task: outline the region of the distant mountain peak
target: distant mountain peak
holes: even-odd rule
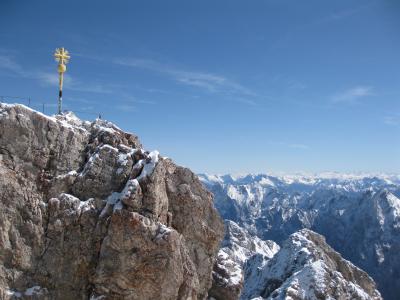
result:
[[[283,244],[278,253],[258,270],[251,273],[245,284],[241,299],[245,300],[260,297],[259,299],[362,299],[382,299],[376,288],[374,281],[363,271],[344,259],[330,247],[326,243],[324,237],[306,228],[292,234]]]

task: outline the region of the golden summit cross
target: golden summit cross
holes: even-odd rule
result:
[[[59,83],[59,89],[58,110],[58,114],[61,114],[62,108],[62,95],[63,79],[63,75],[66,71],[66,64],[69,62],[70,56],[68,51],[62,47],[63,48],[57,48],[54,54],[55,61],[56,60],[59,64],[58,63]]]

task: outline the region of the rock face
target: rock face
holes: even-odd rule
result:
[[[261,241],[257,236],[252,236],[245,230],[232,221],[227,220],[225,223],[225,236],[218,253],[218,257],[214,266],[213,277],[213,285],[208,294],[218,300],[232,300],[239,299],[242,290],[243,284],[246,280],[245,276],[246,272],[243,272],[243,269],[249,259],[255,255],[264,261],[270,260],[279,249],[279,246],[272,241]]]
[[[252,272],[245,284],[242,299],[332,299],[382,299],[376,288],[374,281],[363,271],[344,259],[326,243],[324,237],[309,230],[304,229],[291,235],[276,255],[265,264],[258,265],[257,271]]]
[[[0,104],[0,299],[205,299],[211,284],[211,275],[215,257],[223,232],[223,224],[213,206],[212,195],[204,189],[197,177],[189,170],[175,165],[171,160],[162,158],[156,151],[148,152],[143,150],[137,137],[120,129],[107,121],[82,122],[71,114],[53,117],[48,117],[21,105]]]
[[[223,218],[232,220],[253,234],[263,239],[271,239],[280,244],[291,234],[303,228],[308,228],[325,236],[328,243],[345,258],[364,270],[378,283],[378,289],[386,300],[398,300],[400,292],[400,176],[391,175],[369,176],[330,174],[315,176],[291,176],[277,177],[265,175],[251,175],[235,178],[231,176],[199,176],[202,180],[215,195],[215,204]]]

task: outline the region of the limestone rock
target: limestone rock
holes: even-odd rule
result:
[[[175,230],[168,228],[164,225],[153,221],[137,213],[124,210],[119,210],[112,215],[107,234],[102,243],[99,260],[93,280],[95,286],[94,295],[106,295],[110,299],[135,299],[139,300],[154,299],[195,299],[199,291],[198,277],[193,264],[186,251],[184,238]]]
[[[190,256],[196,267],[197,273],[199,277],[201,298],[205,298],[212,283],[212,270],[215,258],[214,254],[218,249],[219,243],[223,236],[223,224],[220,219],[213,206],[213,198],[211,193],[206,191],[196,175],[192,173],[189,169],[174,165],[170,160],[166,160],[166,185],[169,202],[169,210],[172,215],[172,227],[182,234],[185,238]],[[189,218],[184,216],[190,216]]]
[[[222,222],[213,206],[212,197],[191,171],[177,166],[171,161],[160,156],[157,151],[149,152],[143,150],[137,137],[120,129],[111,123],[102,120],[83,122],[70,113],[54,117],[48,117],[21,105],[0,104],[0,299],[139,299],[205,299],[211,284],[211,273],[219,243],[223,233]]]

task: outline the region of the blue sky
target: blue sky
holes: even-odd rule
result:
[[[46,102],[46,114],[54,113],[57,99],[57,75],[52,53],[56,47],[65,46],[72,54],[64,89],[64,106],[86,119],[93,119],[98,112],[124,129],[138,134],[147,149],[154,149],[197,172],[221,173],[270,172],[315,172],[328,171],[351,172],[397,172],[400,168],[400,1],[368,0],[348,0],[326,1],[317,0],[225,1],[70,1],[61,2],[1,0],[0,8],[0,95],[31,97],[33,106],[39,109]]]

